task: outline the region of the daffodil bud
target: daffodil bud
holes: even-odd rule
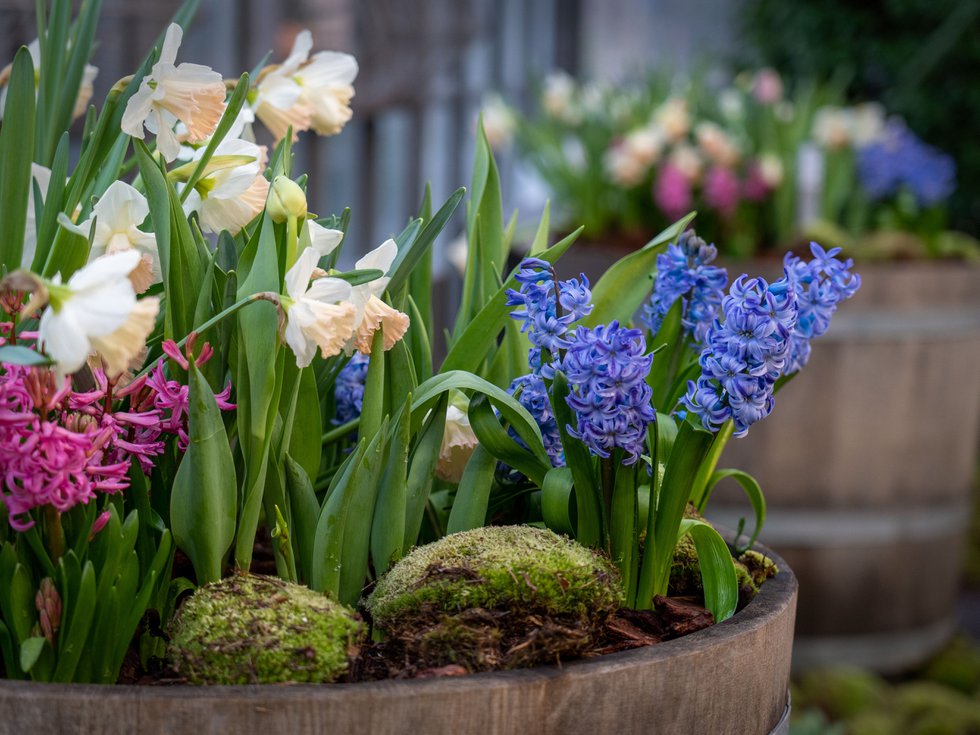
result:
[[[281,223],[286,222],[289,217],[304,219],[307,212],[307,202],[305,193],[300,186],[286,176],[277,176],[273,182],[269,193],[266,210],[274,222]]]

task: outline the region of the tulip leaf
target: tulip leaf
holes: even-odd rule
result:
[[[176,543],[189,557],[194,567],[198,584],[204,584],[221,579],[225,558],[235,536],[236,511],[238,494],[235,467],[222,417],[210,387],[198,368],[191,362],[189,374],[188,423],[189,444],[175,476],[171,498],[171,525]]]
[[[407,478],[405,522],[403,549],[409,549],[417,542],[433,483],[433,477],[437,463],[444,432],[448,401],[448,390],[436,403],[420,428],[416,445],[411,454]]]
[[[374,512],[371,533],[371,554],[375,571],[379,576],[403,556],[407,505],[408,460],[410,447],[411,407],[412,397],[410,393],[403,400],[404,406],[396,420],[387,449],[387,455]]]

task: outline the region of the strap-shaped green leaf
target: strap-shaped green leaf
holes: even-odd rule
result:
[[[678,530],[677,541],[687,533],[692,537],[697,553],[705,599],[705,606],[713,615],[716,622],[722,622],[734,614],[738,601],[738,588],[733,559],[725,541],[711,525],[697,519],[683,519]]]
[[[0,202],[4,203],[0,217],[0,270],[14,271],[21,266],[29,193],[31,189],[31,166],[34,149],[35,123],[35,80],[33,63],[26,47],[22,47],[15,55],[7,85],[7,93],[0,135]]]
[[[443,373],[455,370],[476,371],[492,350],[506,319],[510,318],[507,303],[507,291],[518,286],[514,271],[504,284],[484,305],[454,340],[440,369]],[[567,251],[582,232],[582,228],[579,228],[552,247],[538,255],[542,259],[554,264]]]
[[[481,444],[475,448],[466,465],[454,499],[447,526],[447,533],[454,533],[484,526],[486,522],[487,511],[491,489],[498,460]]]
[[[509,434],[500,421],[483,395],[477,394],[471,399],[468,412],[470,424],[480,444],[498,460],[519,471],[541,487],[547,473],[551,468],[551,464],[518,444]]]
[[[371,552],[375,571],[379,576],[403,556],[407,505],[408,462],[411,436],[411,408],[412,396],[410,392],[404,399],[404,407],[397,416],[389,444],[376,504],[373,513],[373,523],[371,531]]]
[[[284,465],[286,494],[290,510],[291,521],[290,528],[299,579],[306,583],[310,577],[317,520],[320,509],[310,478],[303,467],[287,453]]]
[[[448,392],[442,395],[433,407],[419,430],[417,443],[411,457],[407,480],[406,495],[405,530],[403,548],[406,552],[417,542],[433,483],[433,476],[437,464],[444,431],[448,402]]]
[[[568,427],[575,423],[574,414],[566,400],[569,390],[567,379],[563,372],[556,371],[550,392],[552,408],[557,422],[567,465],[574,477],[577,530],[574,538],[584,545],[598,549],[601,542],[602,516],[602,500],[598,482],[596,478],[596,463],[594,457],[582,441],[568,434]]]
[[[189,373],[188,422],[189,444],[174,479],[171,497],[171,527],[177,544],[191,559],[199,585],[217,580],[222,576],[224,560],[234,540],[238,494],[235,467],[222,417],[211,389],[198,368],[192,362]]]
[[[651,278],[655,274],[657,257],[665,249],[667,244],[678,237],[694,217],[696,213],[691,213],[664,230],[641,249],[623,257],[608,269],[592,289],[593,312],[582,320],[583,325],[592,327],[617,320],[621,323],[629,323],[634,314],[648,297],[652,286]]]
[[[576,537],[576,528],[574,502],[574,492],[575,488],[572,470],[567,467],[555,467],[548,471],[541,486],[541,504],[543,519],[548,528],[555,532],[572,537]]]
[[[712,492],[717,483],[724,479],[729,478],[733,479],[742,487],[752,506],[755,517],[755,524],[748,543],[743,546],[736,546],[736,552],[740,554],[749,549],[753,546],[764,524],[766,515],[766,502],[761,487],[756,479],[747,473],[737,469],[721,469],[714,472],[711,477],[701,503],[698,508],[699,513],[703,513],[709,501]],[[744,524],[744,518],[740,523],[739,532]]]
[[[63,600],[63,620],[67,620],[67,625],[61,629],[57,662],[52,679],[58,682],[69,682],[73,680],[76,667],[85,647],[85,643],[90,631],[96,605],[96,586],[95,571],[91,562],[86,562],[81,571],[77,595],[72,598],[70,606]]]

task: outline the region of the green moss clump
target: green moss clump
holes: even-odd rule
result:
[[[364,627],[351,610],[308,588],[274,578],[249,574],[240,574],[200,588],[183,604],[172,624],[168,656],[175,671],[195,684],[246,684],[292,682],[333,682],[346,673],[349,659],[356,655]]]
[[[382,577],[367,602],[367,607],[377,625],[383,629],[390,628],[424,608],[450,613],[476,608],[520,607],[558,615],[567,614],[585,616],[612,612],[623,603],[623,595],[616,570],[609,561],[573,541],[549,531],[528,526],[482,527],[453,535],[414,550]]]
[[[623,604],[623,594],[617,572],[609,560],[570,540],[546,530],[525,526],[485,527],[452,535],[414,550],[381,578],[365,605],[375,623],[385,634],[384,646],[390,659],[407,662],[407,669],[424,670],[452,664],[460,665],[471,671],[521,667],[580,654],[588,648],[605,619]]]

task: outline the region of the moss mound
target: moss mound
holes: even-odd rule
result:
[[[405,655],[420,669],[457,664],[471,671],[528,666],[581,652],[589,646],[602,621],[622,604],[622,592],[615,567],[606,559],[572,541],[551,532],[527,526],[485,527],[452,535],[413,551],[396,565],[380,581],[365,604],[376,625],[385,632],[388,658]]]
[[[292,682],[333,682],[347,672],[349,659],[356,655],[364,627],[351,610],[308,588],[270,577],[248,574],[241,574],[202,587],[183,604],[172,625],[168,656],[176,672],[196,684],[246,684]]]

